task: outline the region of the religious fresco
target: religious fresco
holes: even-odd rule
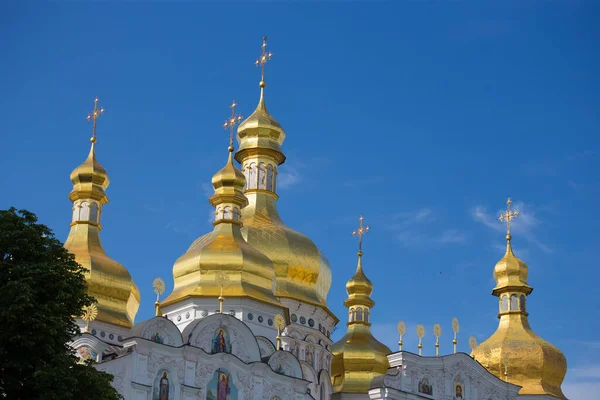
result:
[[[465,399],[465,395],[464,386],[462,383],[460,376],[455,377],[453,395],[453,400],[463,400]]]
[[[174,400],[174,388],[173,384],[170,380],[169,375],[167,371],[161,370],[158,374],[154,382],[153,389],[153,395],[152,400]]]
[[[211,354],[221,353],[231,353],[231,346],[228,331],[223,327],[217,328],[217,330],[212,341]]]
[[[151,336],[150,340],[157,343],[164,343],[164,340],[162,336],[157,332]]]
[[[433,388],[428,379],[427,378],[423,378],[418,384],[418,391],[421,393],[428,395],[433,395]]]
[[[77,349],[77,353],[80,358],[86,360],[96,360],[97,358],[97,353],[89,347],[87,346],[82,346]]]
[[[207,387],[207,393],[206,400],[238,400],[238,393],[237,389],[233,383],[231,375],[224,369],[217,369]]]

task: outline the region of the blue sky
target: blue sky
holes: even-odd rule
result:
[[[460,349],[465,351],[471,334],[481,342],[496,329],[497,300],[491,296],[493,267],[504,253],[504,226],[495,220],[509,194],[522,215],[514,224],[514,252],[530,266],[529,282],[535,289],[528,301],[532,329],[564,351],[570,368],[563,388],[570,399],[583,399],[590,390],[600,390],[599,296],[598,291],[600,163],[600,96],[598,39],[600,6],[590,1],[471,2],[285,3],[137,2],[3,2],[0,6],[0,170],[0,209],[12,206],[32,210],[64,240],[70,223],[69,174],[87,155],[91,129],[84,120],[97,93],[107,112],[99,119],[97,156],[110,175],[109,203],[104,209],[102,239],[107,253],[130,270],[143,295],[137,321],[153,315],[151,280],[160,275],[172,286],[171,266],[195,238],[210,230],[210,178],[226,161],[227,135],[220,128],[233,98],[247,117],[257,104],[259,73],[252,63],[259,54],[261,37],[267,34],[274,57],[267,67],[267,105],[288,133],[283,147],[288,159],[281,168],[279,210],[288,225],[310,236],[330,259],[334,279],[328,300],[332,310],[344,320],[345,283],[356,267],[356,240],[350,235],[361,212],[373,230],[365,239],[364,268],[374,284],[373,330],[380,339],[395,349],[397,321],[408,322],[407,349],[416,351],[415,324],[426,324],[425,354],[434,354],[432,324],[442,323],[442,353],[451,351],[451,318],[457,316],[461,322]],[[341,323],[336,338],[346,329]]]

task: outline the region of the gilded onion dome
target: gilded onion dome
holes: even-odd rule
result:
[[[561,385],[566,373],[567,366],[565,357],[557,348],[534,333],[529,325],[526,307],[526,298],[534,289],[527,284],[528,266],[514,255],[511,244],[510,229],[507,235],[507,247],[505,255],[495,266],[494,275],[497,284],[491,293],[499,298],[499,325],[495,333],[473,350],[472,356],[492,373],[500,378],[522,387],[518,395],[547,395],[562,399],[566,399],[561,389]],[[511,214],[509,209],[508,219],[512,219],[517,213]]]
[[[386,374],[390,367],[387,355],[391,353],[390,349],[375,338],[370,331],[370,311],[375,303],[370,297],[373,287],[371,282],[364,273],[362,266],[362,251],[358,252],[358,263],[356,272],[346,285],[348,296],[344,303],[348,310],[348,329],[343,338],[333,344],[332,349],[333,357],[331,373],[333,389],[333,393],[367,393],[370,388],[372,379],[378,376]]]
[[[323,307],[331,315],[327,307],[326,298],[331,285],[331,269],[327,260],[314,243],[306,236],[290,228],[281,220],[277,208],[277,184],[278,166],[284,163],[285,157],[281,148],[285,135],[283,128],[269,113],[265,104],[265,85],[264,76],[260,83],[260,101],[251,116],[241,123],[238,129],[238,139],[240,147],[235,156],[236,160],[240,163],[247,182],[244,193],[249,202],[243,211],[243,235],[250,244],[265,254],[273,263],[275,270],[275,295],[284,298],[290,298],[298,301]],[[261,64],[268,59],[264,42]]]
[[[89,295],[93,296],[97,301],[98,315],[95,320],[128,328],[132,327],[140,302],[140,293],[129,272],[124,266],[110,258],[105,252],[102,246],[99,233],[101,229],[100,220],[103,205],[109,202],[104,190],[109,186],[109,178],[104,168],[98,163],[95,153],[95,144],[96,140],[94,135],[91,140],[91,148],[86,161],[74,170],[70,177],[73,184],[73,189],[68,196],[73,203],[73,214],[70,232],[65,243],[65,248],[75,255],[76,261],[88,270],[86,277]]]
[[[230,145],[227,164],[213,176],[212,181],[215,192],[209,199],[211,205],[215,207],[215,218],[213,231],[197,239],[175,263],[173,268],[174,282],[173,292],[161,303],[161,307],[179,302],[191,297],[206,297],[217,298],[222,293],[218,275],[225,274],[229,282],[228,286],[223,288],[223,295],[227,297],[247,297],[269,304],[281,306],[273,294],[273,284],[274,276],[273,265],[267,257],[244,240],[241,231],[240,210],[248,203],[243,193],[245,178],[241,171],[234,166],[232,157],[233,147]]]

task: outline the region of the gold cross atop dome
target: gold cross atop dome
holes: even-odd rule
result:
[[[93,131],[92,136],[90,140],[93,143],[97,142],[96,141],[96,122],[98,117],[104,113],[104,109],[103,107],[99,109],[98,107],[98,103],[99,99],[97,95],[94,101],[94,108],[93,112],[89,113],[87,117],[87,122],[93,121]]]
[[[507,226],[507,240],[510,240],[511,234],[511,221],[516,218],[519,214],[519,211],[511,211],[511,207],[512,201],[510,197],[508,197],[508,199],[506,203],[507,205],[507,210],[499,216],[498,220],[502,222],[505,222]]]
[[[358,236],[359,238],[359,253],[362,253],[362,243],[363,235],[369,232],[371,227],[367,226],[363,226],[363,222],[364,218],[363,219],[362,213],[359,219],[359,228],[353,231],[352,234],[354,236]]]
[[[231,117],[227,119],[223,125],[224,130],[230,129],[229,147],[229,151],[233,151],[233,141],[235,126],[243,119],[243,115],[235,115],[235,107],[238,105],[234,99],[230,107],[232,110]]]
[[[261,65],[261,78],[260,87],[265,87],[266,85],[264,75],[265,77],[265,67],[264,67],[268,60],[270,60],[273,54],[269,51],[268,53],[266,49],[267,43],[267,36],[263,37],[263,42],[261,47],[262,53],[260,57],[256,60],[255,65],[257,66]]]

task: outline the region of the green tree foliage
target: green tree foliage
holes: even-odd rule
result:
[[[122,398],[110,384],[114,376],[96,370],[90,363],[80,364],[67,343],[80,332],[73,317],[81,314],[81,309],[95,300],[87,294],[84,275],[85,269],[76,262],[74,256],[67,251],[49,228],[37,222],[37,217],[29,211],[12,209],[0,211],[0,398],[11,399],[69,400],[74,399],[112,400]]]

